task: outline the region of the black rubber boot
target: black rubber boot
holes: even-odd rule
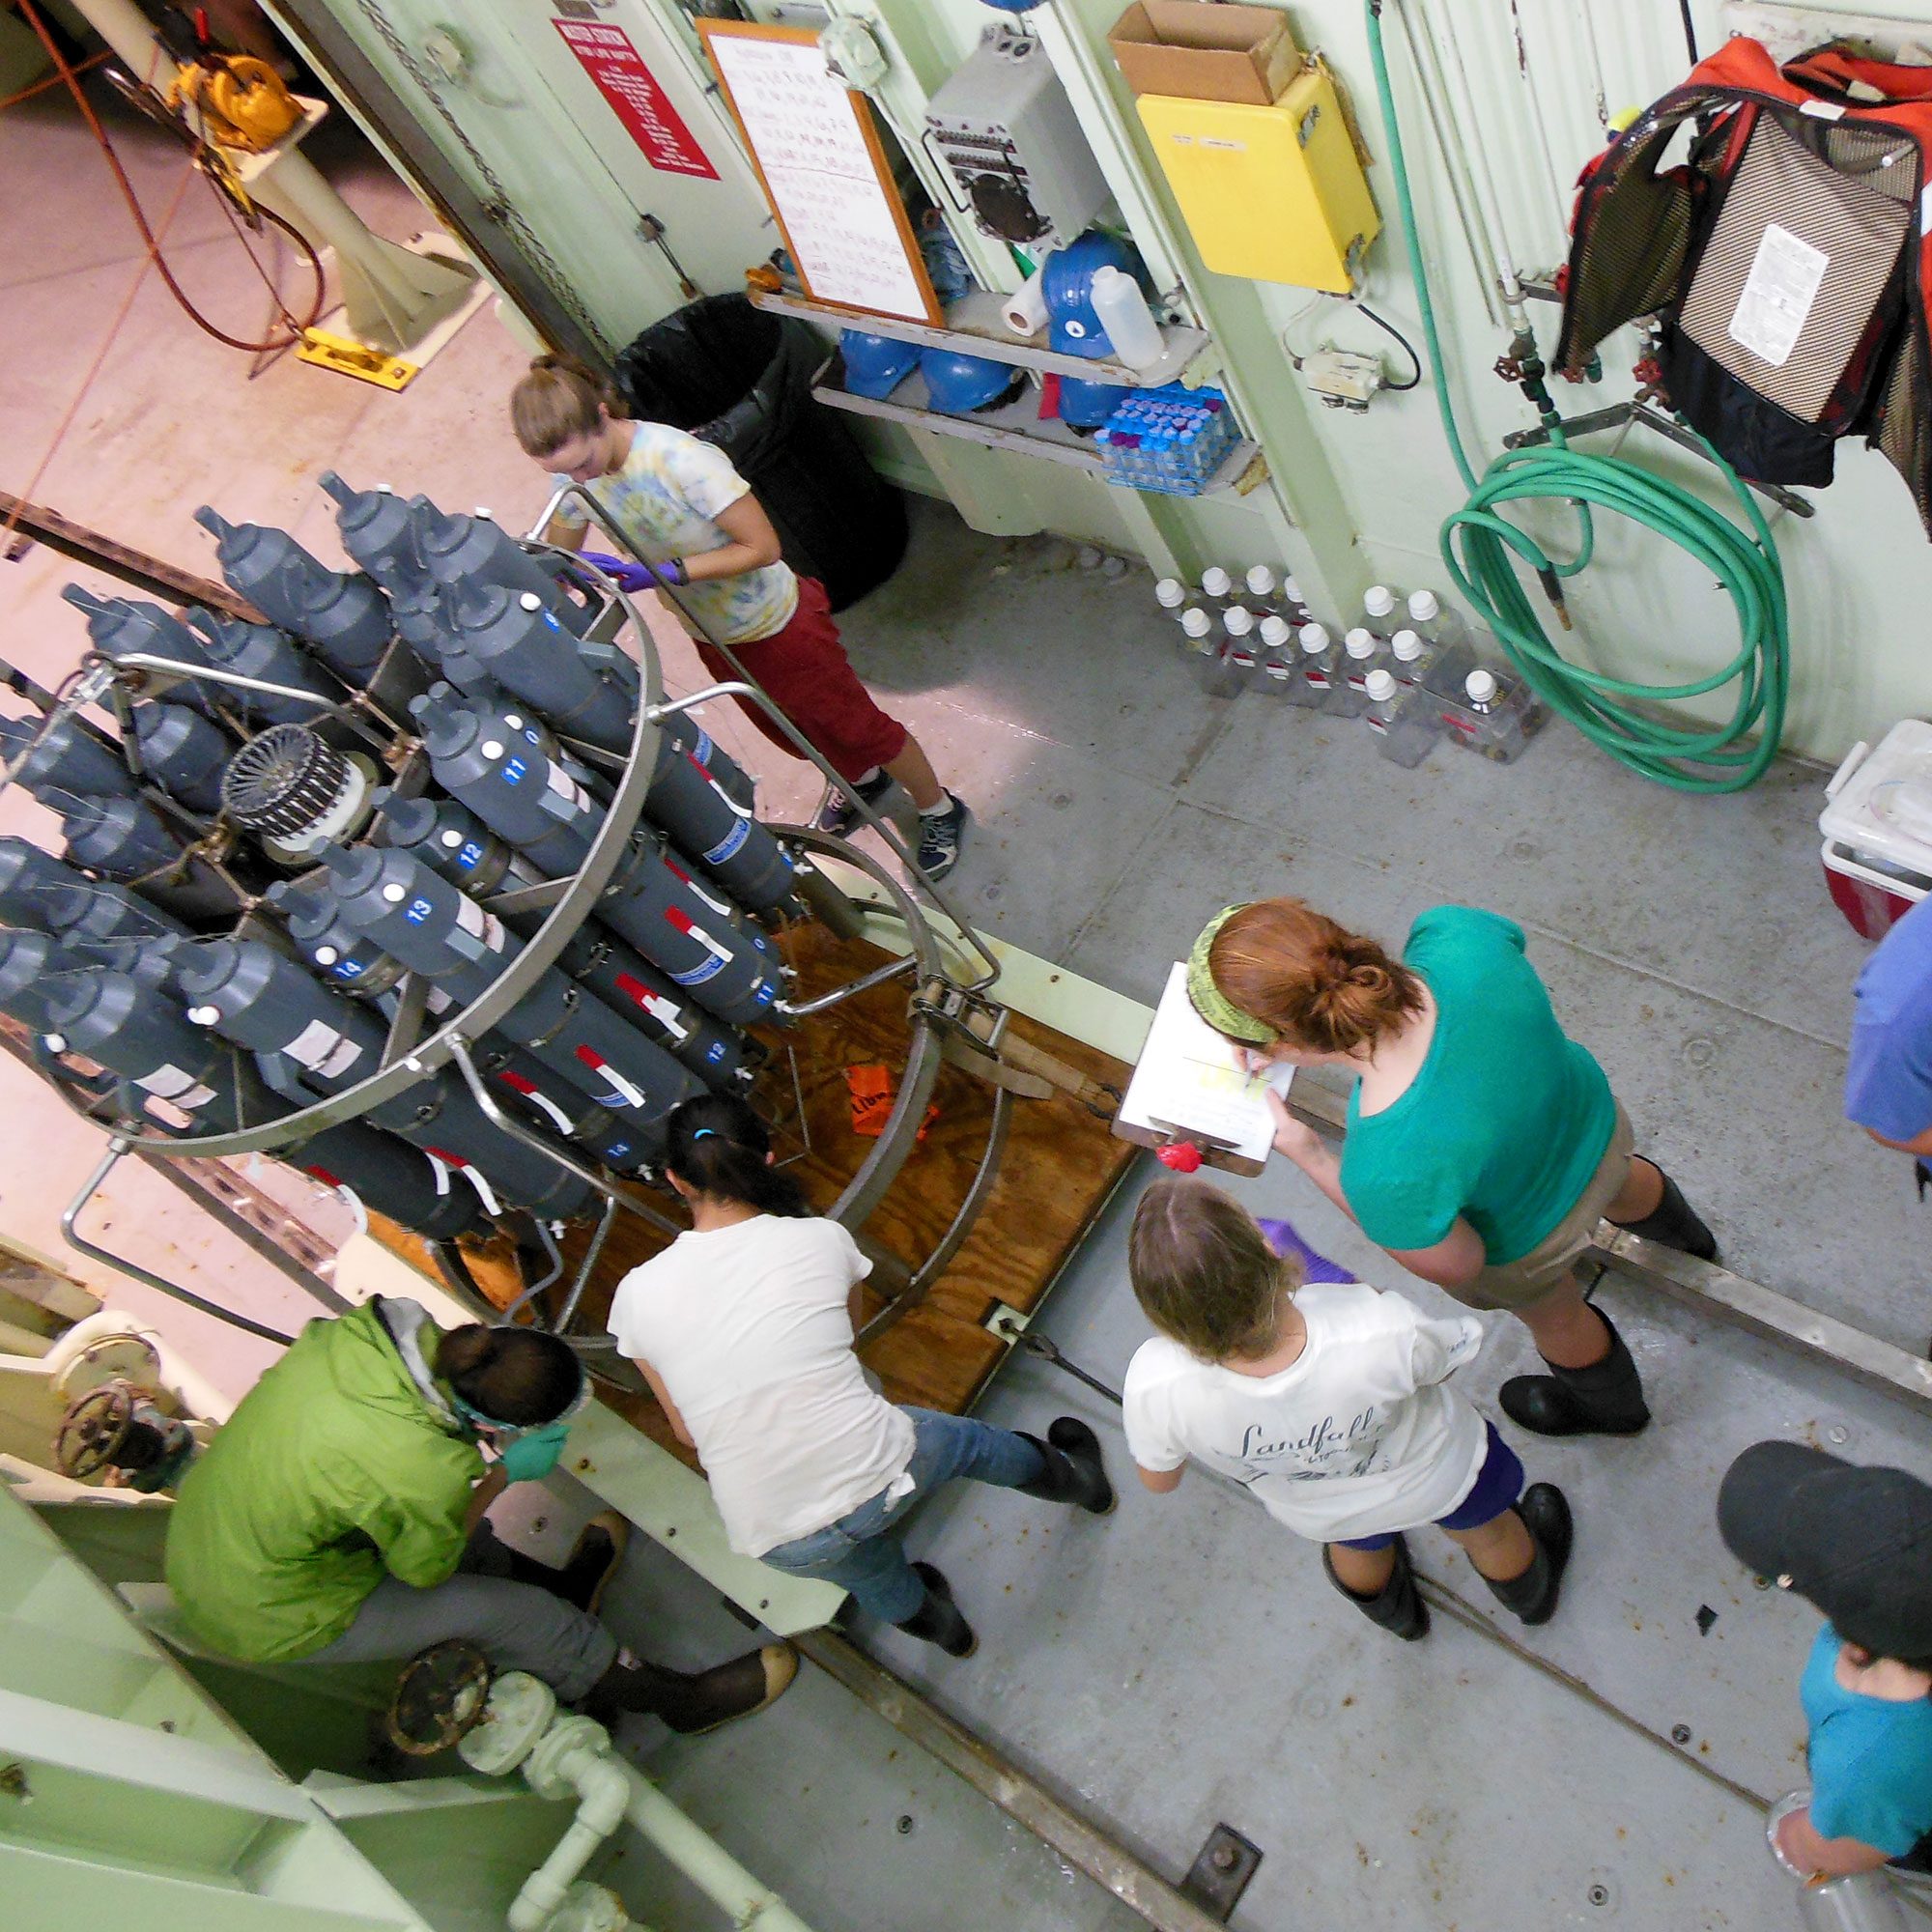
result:
[[[1567,1501],[1555,1486],[1547,1483],[1530,1486],[1515,1509],[1535,1544],[1535,1554],[1527,1571],[1509,1580],[1483,1578],[1495,1598],[1526,1626],[1547,1623],[1556,1608],[1561,1580],[1573,1544],[1573,1521]]]
[[[601,1512],[586,1524],[569,1557],[561,1568],[546,1565],[517,1550],[508,1550],[510,1578],[538,1587],[592,1616],[598,1614],[604,1590],[617,1566],[628,1542],[629,1524],[615,1511]]]
[[[1097,1437],[1087,1424],[1073,1417],[1058,1417],[1049,1427],[1046,1441],[1022,1432],[1020,1436],[1039,1450],[1047,1464],[1045,1474],[1021,1488],[1018,1492],[1041,1499],[1069,1503],[1097,1515],[1110,1514],[1118,1501],[1106,1473]]]
[[[933,1644],[956,1659],[970,1657],[977,1648],[977,1635],[956,1607],[947,1579],[933,1565],[918,1561],[911,1566],[926,1587],[925,1600],[912,1617],[899,1621],[895,1627]]]
[[[697,1674],[687,1675],[651,1663],[624,1650],[582,1703],[584,1713],[609,1726],[625,1711],[656,1716],[681,1735],[699,1735],[766,1707],[787,1689],[797,1673],[798,1656],[789,1644],[773,1643]]]
[[[1518,1425],[1536,1434],[1556,1436],[1590,1434],[1628,1435],[1641,1432],[1650,1419],[1637,1368],[1618,1331],[1600,1309],[1596,1311],[1609,1334],[1610,1351],[1597,1363],[1577,1370],[1549,1364],[1549,1375],[1514,1377],[1502,1384],[1498,1398],[1504,1410]]]
[[[1658,1167],[1662,1185],[1662,1197],[1657,1209],[1639,1221],[1611,1224],[1664,1246],[1705,1261],[1716,1261],[1718,1250],[1714,1236],[1688,1203],[1672,1179]]]
[[[1374,1599],[1363,1598],[1344,1584],[1337,1576],[1326,1545],[1321,1552],[1324,1571],[1333,1586],[1373,1622],[1405,1641],[1420,1640],[1431,1627],[1428,1606],[1417,1592],[1405,1539],[1398,1534],[1394,1542],[1395,1565],[1388,1581]]]

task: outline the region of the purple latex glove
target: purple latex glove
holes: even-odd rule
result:
[[[661,582],[682,582],[682,575],[675,565],[664,565],[653,568],[634,560],[590,551],[579,553],[585,561],[601,569],[628,593],[636,593],[655,587]]]
[[[1281,1258],[1296,1257],[1302,1264],[1306,1281],[1320,1283],[1349,1283],[1356,1279],[1352,1273],[1313,1250],[1287,1220],[1257,1217],[1257,1224],[1271,1251]]]

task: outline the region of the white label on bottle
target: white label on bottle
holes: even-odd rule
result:
[[[1783,367],[1798,342],[1830,263],[1829,255],[1774,222],[1765,227],[1750,271],[1726,332],[1731,339],[1774,367]]]
[[[1389,728],[1388,721],[1371,714],[1366,718],[1370,729],[1385,735]]]
[[[321,1021],[313,1021],[283,1050],[299,1064],[326,1078],[337,1077],[353,1065],[363,1050],[358,1043]]]
[[[549,767],[546,782],[547,788],[580,810],[588,809],[590,801],[586,792],[553,760]]]
[[[164,1065],[135,1082],[138,1087],[152,1095],[167,1100],[185,1112],[193,1111],[216,1097],[213,1090],[196,1082],[191,1074],[171,1065]]]

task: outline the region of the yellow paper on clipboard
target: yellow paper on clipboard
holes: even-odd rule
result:
[[[1270,1088],[1285,1096],[1293,1068],[1278,1065],[1265,1077],[1249,1073],[1239,1060],[1240,1049],[1203,1022],[1186,995],[1186,964],[1178,962],[1172,969],[1118,1117],[1122,1125],[1151,1130],[1162,1138],[1198,1136],[1248,1160],[1264,1161],[1272,1144],[1274,1124],[1265,1097]]]

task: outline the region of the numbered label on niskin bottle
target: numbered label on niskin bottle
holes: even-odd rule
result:
[[[728,860],[741,850],[749,838],[750,820],[739,818],[734,820],[731,829],[720,842],[700,855],[704,864],[714,866]]]
[[[521,757],[513,756],[505,761],[500,768],[500,774],[504,782],[514,785],[519,784],[527,774],[527,764]]]

